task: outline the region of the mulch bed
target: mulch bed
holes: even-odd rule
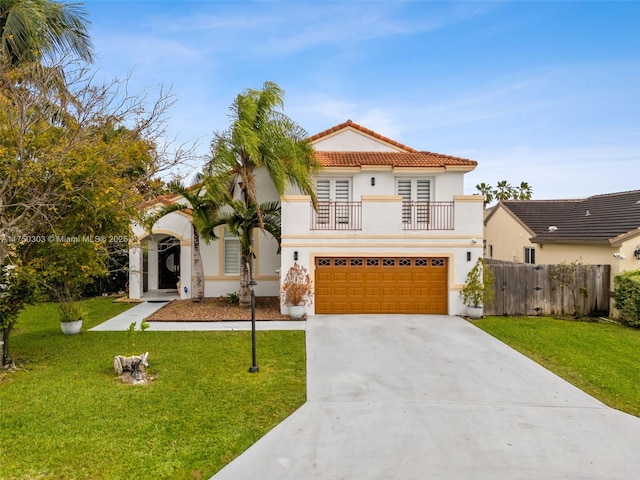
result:
[[[208,322],[217,321],[242,321],[251,320],[251,308],[242,308],[236,304],[231,303],[227,298],[207,298],[199,302],[195,302],[191,300],[173,300],[146,319],[151,322],[174,321],[204,321]],[[276,297],[256,297],[255,319],[260,321],[291,320],[288,315],[280,314],[280,299]]]

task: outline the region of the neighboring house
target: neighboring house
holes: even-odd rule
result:
[[[458,294],[468,272],[482,252],[483,226],[483,197],[463,194],[463,175],[477,168],[475,161],[413,149],[352,122],[348,121],[310,137],[322,169],[316,176],[319,207],[315,211],[308,197],[290,188],[282,198],[282,247],[280,256],[274,241],[260,234],[256,234],[257,258],[254,274],[257,295],[279,295],[279,271],[283,276],[295,261],[307,268],[314,282],[315,295],[307,313],[412,313],[463,314],[464,308]],[[136,231],[140,244],[131,250],[130,297],[139,299],[145,291],[168,288],[177,275],[176,262],[180,262],[181,298],[190,298],[192,235],[188,212],[175,212],[160,219],[153,227],[151,236],[138,227]],[[238,252],[234,251],[233,239],[220,231],[221,239],[201,246],[205,272],[206,296],[218,296],[238,290]],[[264,174],[258,186],[262,201],[277,199],[276,190]],[[181,201],[178,197],[162,201]]]
[[[599,195],[583,199],[563,200],[526,200],[500,201],[492,210],[485,220],[486,257],[500,260],[536,264],[553,264],[577,261],[587,264],[611,264],[612,280],[620,271],[640,269],[640,190]]]

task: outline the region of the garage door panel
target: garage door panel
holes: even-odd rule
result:
[[[316,261],[316,293],[315,304],[317,313],[433,313],[446,314],[448,310],[447,260],[443,258],[406,258],[383,257],[377,258],[355,257],[342,257],[338,258],[324,257]]]

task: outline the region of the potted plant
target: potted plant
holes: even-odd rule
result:
[[[85,312],[79,307],[77,303],[70,300],[66,300],[59,302],[58,307],[60,314],[61,329],[64,334],[68,335],[80,333],[85,316]]]
[[[305,267],[301,266],[296,262],[289,269],[281,287],[281,297],[283,302],[288,308],[289,316],[294,319],[299,319],[303,317],[305,312],[305,306],[310,305],[313,294],[311,279]]]
[[[495,278],[493,274],[482,257],[480,257],[472,269],[468,273],[465,284],[460,293],[461,298],[467,307],[467,316],[473,319],[477,319],[483,317],[483,306],[493,301],[494,293],[494,287],[493,285]]]

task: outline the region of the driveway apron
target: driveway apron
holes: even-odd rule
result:
[[[216,480],[262,479],[266,480],[307,479],[511,479],[638,479],[640,474],[640,418],[611,409],[459,317],[391,315],[326,315],[309,317],[307,324],[307,403],[212,478]]]

